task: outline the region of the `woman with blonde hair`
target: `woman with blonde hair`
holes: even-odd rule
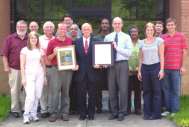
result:
[[[145,28],[145,32],[146,38],[140,41],[139,48],[140,49],[139,54],[139,64],[138,77],[142,82],[143,87],[144,111],[144,118],[145,120],[149,120],[160,119],[161,117],[161,89],[160,80],[163,78],[164,74],[164,42],[161,38],[157,37],[155,37],[155,28],[153,23],[150,22],[146,24]]]
[[[44,82],[45,73],[45,68],[42,57],[43,55],[39,47],[39,38],[37,33],[33,32],[32,32],[29,34],[27,46],[22,49],[20,54],[21,72],[22,84],[24,87],[26,93],[24,113],[23,116],[23,120],[24,124],[29,124],[31,120],[36,121],[40,120],[39,119],[37,116],[37,109],[40,97],[41,97],[42,90]]]

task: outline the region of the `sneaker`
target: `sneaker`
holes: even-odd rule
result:
[[[23,123],[25,124],[29,124],[30,122],[29,118],[24,118]]]
[[[177,114],[175,113],[171,113],[170,116],[173,117]]]
[[[38,122],[39,120],[40,119],[36,116],[37,117],[32,117],[32,119],[34,122]]]
[[[161,112],[161,116],[165,117],[169,115],[171,113],[167,111],[166,111],[162,113]]]

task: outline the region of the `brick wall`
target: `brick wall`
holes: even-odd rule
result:
[[[170,2],[169,1],[170,5],[170,11],[169,9],[170,14],[170,17],[172,17],[176,18],[177,22],[177,29],[185,34],[187,38],[187,43],[189,40],[189,1],[187,0],[169,0]],[[186,68],[186,72],[182,77],[182,88],[181,90],[182,94],[186,94],[189,95],[189,57],[188,53],[186,57],[187,58],[184,58],[186,62],[185,66]]]
[[[0,0],[0,13],[1,17],[0,24],[0,46],[1,48],[4,39],[10,32],[10,4],[9,2],[11,1],[7,0]],[[0,94],[3,93],[8,93],[8,82],[7,84],[8,79],[7,78],[7,74],[3,72],[2,60],[0,56]]]
[[[181,13],[180,14],[181,22],[180,27],[181,25],[181,31],[184,32],[187,37],[187,42],[189,42],[189,0],[180,0]],[[185,61],[187,61],[185,67],[186,65],[186,70],[187,70],[184,76],[183,77],[182,83],[183,87],[182,88],[183,94],[188,94],[189,96],[189,53],[188,51],[187,58],[186,56]]]

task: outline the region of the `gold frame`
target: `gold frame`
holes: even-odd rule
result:
[[[69,45],[71,46],[66,46],[58,48],[57,51],[57,58],[58,70],[70,70],[74,68],[75,68],[76,64],[76,58],[75,49],[75,45]]]

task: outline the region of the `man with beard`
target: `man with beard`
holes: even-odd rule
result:
[[[11,96],[11,112],[14,117],[16,117],[16,118],[21,116],[21,114],[20,114],[23,108],[24,103],[23,94],[20,76],[20,52],[22,48],[26,46],[27,42],[27,23],[23,20],[19,20],[16,24],[16,32],[10,35],[5,39],[3,49],[2,47],[2,51],[4,70],[7,74],[8,72],[10,90]]]

